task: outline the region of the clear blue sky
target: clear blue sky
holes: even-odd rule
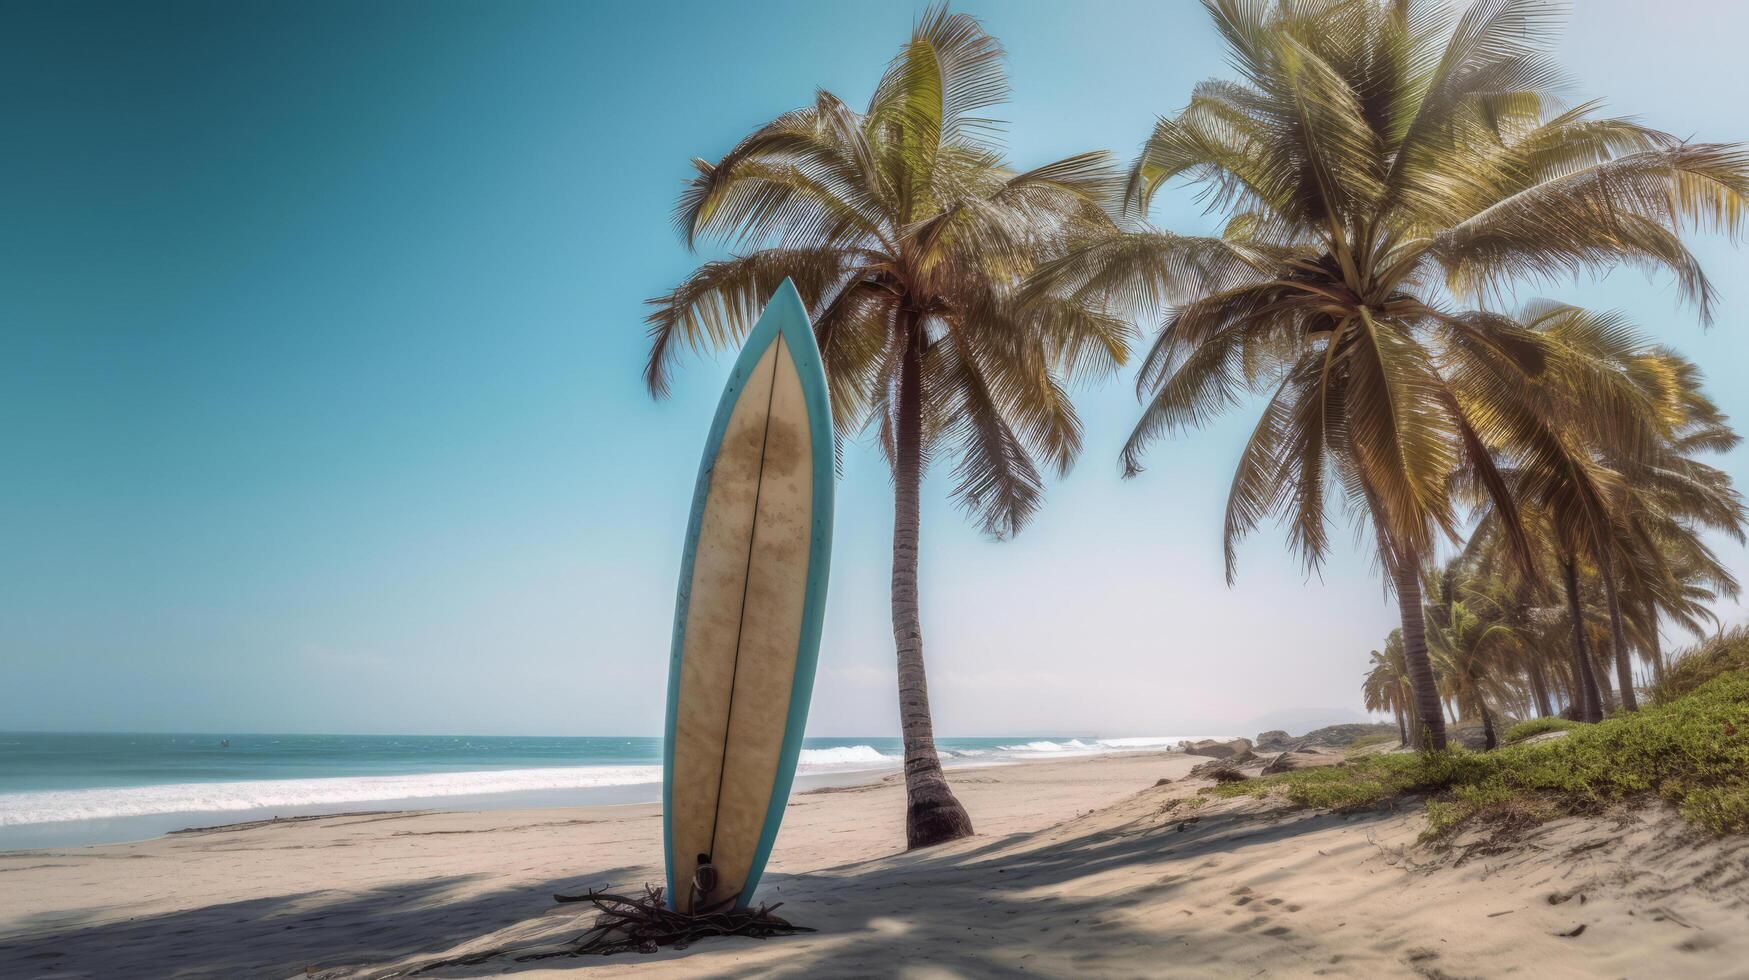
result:
[[[0,8],[0,728],[631,734],[658,732],[680,542],[699,448],[730,357],[686,361],[671,400],[652,404],[640,385],[643,303],[694,266],[667,220],[691,156],[717,157],[751,127],[826,88],[861,104],[921,3],[12,3]],[[1239,729],[1281,710],[1354,711],[1361,665],[1393,621],[1375,573],[1360,552],[1345,552],[1309,582],[1269,529],[1245,546],[1237,588],[1222,583],[1218,531],[1226,484],[1251,412],[1157,449],[1142,479],[1118,481],[1114,456],[1137,410],[1128,379],[1083,394],[1088,452],[1031,528],[1010,544],[984,541],[945,500],[946,478],[928,483],[923,563],[925,632],[939,731],[952,734],[1083,732],[1134,734]],[[1156,115],[1178,109],[1196,80],[1227,73],[1200,10],[1191,3],[966,3],[1010,49],[1010,154],[1023,167],[1093,147],[1132,154]],[[1749,13],[1737,5],[1584,0],[1561,48],[1576,89],[1685,137],[1749,139],[1749,78],[1741,64]],[[887,585],[891,498],[879,455],[864,445],[850,451],[840,492],[833,588],[810,732],[827,736],[896,731]],[[1539,292],[1624,309],[1707,367],[1715,394],[1738,422],[1749,422],[1749,256],[1710,239],[1697,246],[1723,298],[1711,333],[1637,272]],[[1208,227],[1185,193],[1170,194],[1155,219],[1180,230]],[[1749,454],[1724,463],[1749,484]]]

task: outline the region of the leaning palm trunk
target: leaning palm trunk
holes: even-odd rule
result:
[[[1613,569],[1613,562],[1606,553],[1602,566],[1606,600],[1610,620],[1612,647],[1623,708],[1628,711],[1636,711],[1638,707],[1634,680],[1625,631],[1622,619],[1616,579]]]
[[[1582,721],[1593,722],[1602,720],[1601,698],[1591,664],[1591,658],[1586,640],[1582,606],[1580,602],[1574,559],[1567,557],[1562,562],[1565,590],[1572,626],[1574,650],[1574,676],[1573,689],[1576,719]]]
[[[1554,714],[1553,707],[1543,669],[1537,658],[1533,656],[1526,660],[1527,671],[1537,712],[1540,717],[1546,717]]]
[[[1653,666],[1653,675],[1655,684],[1662,685],[1665,678],[1666,665],[1661,646],[1661,639],[1659,635],[1656,608],[1650,608],[1648,615],[1648,639]]]
[[[922,645],[917,585],[920,514],[922,404],[919,335],[914,331],[902,362],[895,441],[895,508],[892,585],[892,619],[897,654],[899,698],[907,795],[907,847],[918,848],[971,835],[973,830],[969,816],[946,782],[934,744]]]
[[[1418,747],[1431,752],[1446,748],[1446,732],[1442,705],[1427,651],[1419,562],[1410,557],[1395,562],[1394,574],[1403,632],[1405,662],[1413,690],[1420,738]]]
[[[1590,663],[1593,680],[1600,698],[1602,716],[1608,716],[1617,710],[1617,700],[1607,665],[1613,662],[1611,651],[1593,648]]]
[[[1419,708],[1415,701],[1414,688],[1405,681],[1400,683],[1400,695],[1407,732],[1404,744],[1412,748],[1420,749],[1423,745],[1422,728],[1419,722]]]

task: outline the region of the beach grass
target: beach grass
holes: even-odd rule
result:
[[[1378,746],[1398,743],[1398,735],[1390,733],[1379,733],[1359,737],[1350,742],[1343,750],[1345,756],[1351,757]]]
[[[1502,742],[1509,744],[1519,742],[1536,735],[1557,731],[1562,731],[1582,727],[1582,723],[1559,717],[1552,716],[1526,720],[1509,727],[1502,736]]]
[[[1663,703],[1684,696],[1714,678],[1733,671],[1749,671],[1749,625],[1742,625],[1722,632],[1691,648],[1676,658],[1652,689],[1652,701]]]
[[[1599,723],[1574,727],[1565,739],[1533,745],[1510,746],[1491,752],[1398,753],[1354,758],[1339,766],[1299,771],[1207,789],[1217,797],[1278,796],[1304,806],[1350,812],[1408,795],[1425,795],[1429,822],[1425,836],[1434,840],[1478,822],[1536,823],[1562,816],[1601,812],[1608,807],[1657,797],[1677,807],[1685,818],[1717,834],[1749,832],[1749,671],[1738,670],[1709,679],[1686,695]]]

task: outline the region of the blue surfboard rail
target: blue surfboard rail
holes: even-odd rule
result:
[[[729,419],[756,364],[781,334],[795,364],[809,418],[813,469],[810,550],[802,620],[784,737],[764,824],[737,907],[747,908],[755,892],[777,834],[794,778],[815,678],[829,574],[835,486],[833,426],[824,368],[804,303],[788,278],[777,287],[743,346],[724,389],[705,442],[684,544],[671,645],[664,740],[663,808],[664,864],[669,907],[674,907],[677,884],[674,879],[671,818],[674,741],[686,623],[697,546],[716,459]]]

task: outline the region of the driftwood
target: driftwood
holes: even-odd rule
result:
[[[652,953],[661,948],[683,949],[699,939],[715,936],[739,936],[761,939],[816,930],[795,924],[772,913],[784,903],[696,914],[681,913],[666,906],[663,888],[646,885],[643,897],[633,898],[592,890],[579,895],[553,895],[559,903],[590,902],[600,912],[592,928],[562,948],[528,952],[513,958],[516,963],[555,958],[635,952]],[[411,975],[455,965],[475,965],[518,950],[513,948],[500,948],[420,965]]]
[[[554,895],[556,902],[592,902],[600,913],[593,928],[575,941],[570,949],[519,957],[519,961],[571,955],[608,954],[631,951],[653,952],[662,947],[682,949],[699,939],[714,936],[740,936],[763,939],[773,936],[815,931],[772,914],[781,904],[694,914],[681,913],[668,907],[663,897],[663,888],[646,885],[643,898],[633,899],[592,890],[581,895]]]

